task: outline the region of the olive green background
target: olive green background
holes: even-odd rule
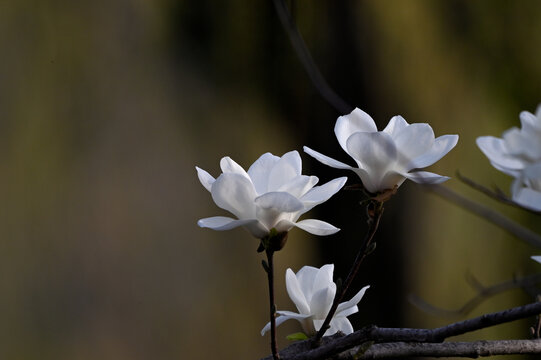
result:
[[[271,1],[126,1],[8,0],[0,2],[0,353],[2,359],[253,359],[269,354],[268,339],[258,333],[267,321],[267,288],[257,241],[241,229],[220,233],[195,226],[199,218],[223,214],[196,178],[195,165],[219,176],[219,159],[227,154],[246,168],[261,154],[300,150],[305,174],[318,175],[322,182],[347,174],[350,185],[358,181],[354,174],[326,168],[301,152],[304,144],[342,161],[353,163],[340,149],[332,130],[338,114],[313,88],[278,21]],[[288,1],[316,62],[332,87],[349,103],[370,113],[381,129],[393,115],[401,114],[409,122],[429,122],[437,135],[459,133],[458,147],[429,170],[454,177],[456,169],[483,184],[509,190],[510,178],[493,169],[474,143],[479,135],[499,135],[510,126],[518,126],[520,110],[534,111],[541,98],[541,3],[537,1],[431,1],[411,0],[329,1]],[[410,305],[406,296],[413,292],[436,306],[456,309],[476,293],[464,279],[468,272],[487,285],[541,270],[528,256],[541,253],[473,215],[406,182],[386,207],[376,251],[363,266],[355,286],[372,285],[352,319],[355,326],[432,327],[458,320],[431,316]],[[276,255],[278,309],[294,310],[283,285],[285,269],[336,263],[336,276],[344,277],[366,227],[358,193],[342,192],[304,217],[327,220],[344,231],[322,239],[293,230],[286,248]],[[454,178],[445,185],[540,231],[539,218],[501,205],[468,188]],[[530,302],[530,298],[518,290],[490,298],[469,317]],[[468,335],[465,339],[527,337],[528,320]],[[279,346],[287,345],[286,335],[301,329],[293,322],[279,327]]]

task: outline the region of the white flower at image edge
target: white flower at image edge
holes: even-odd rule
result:
[[[324,155],[305,146],[304,151],[322,163],[335,168],[352,170],[359,176],[365,188],[372,194],[399,186],[407,179],[418,183],[431,184],[442,183],[450,178],[426,171],[411,171],[434,164],[450,151],[457,143],[459,135],[445,135],[435,138],[434,133],[430,125],[422,123],[409,124],[400,116],[394,116],[383,131],[378,131],[374,120],[365,112],[357,108],[349,114],[338,118],[334,130],[339,143],[345,152],[355,160],[357,167],[353,167]]]
[[[309,337],[315,335],[322,325],[332,305],[336,291],[336,285],[333,281],[333,275],[334,265],[328,264],[319,269],[309,266],[305,266],[295,274],[291,269],[287,269],[286,274],[286,286],[289,296],[297,307],[298,313],[287,311],[277,311],[278,316],[276,320],[277,326],[290,319],[299,321],[305,334]],[[332,335],[339,331],[345,334],[352,334],[353,328],[347,317],[359,311],[357,305],[359,303],[369,286],[364,286],[351,300],[339,304],[335,313],[330,323],[330,328],[325,332],[325,336]],[[270,322],[261,331],[262,336],[270,329]]]
[[[541,211],[541,104],[537,109],[535,115],[526,111],[520,113],[521,128],[513,127],[505,131],[500,138],[489,136],[478,137],[476,141],[478,146],[487,157],[494,168],[516,178],[511,187],[512,200],[522,206],[537,211]]]
[[[211,194],[213,199],[217,206],[235,215],[237,219],[221,216],[205,218],[198,221],[198,226],[218,230],[227,230],[242,226],[246,228],[254,237],[261,239],[268,235],[273,228],[279,233],[288,231],[295,226],[314,235],[330,235],[340,230],[329,223],[318,220],[310,219],[298,221],[299,217],[317,205],[326,201],[343,187],[347,179],[343,177],[335,179],[317,187],[318,177],[301,175],[301,159],[298,151],[291,151],[280,157],[275,156],[270,153],[264,154],[252,164],[247,172],[229,157],[221,158],[220,166],[223,173],[216,179],[204,170],[196,167],[199,179],[202,184]]]
[[[531,260],[532,259],[537,262],[540,263],[541,263],[541,256],[531,256]]]

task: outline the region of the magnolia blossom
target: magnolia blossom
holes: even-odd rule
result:
[[[350,114],[338,117],[334,130],[337,139],[344,151],[356,161],[358,167],[353,167],[319,153],[305,146],[304,151],[324,164],[336,168],[353,170],[360,178],[365,188],[372,194],[399,186],[407,179],[426,184],[435,184],[447,181],[448,177],[424,171],[412,171],[434,164],[450,151],[457,143],[459,135],[446,135],[435,138],[432,128],[427,124],[418,123],[409,125],[401,116],[394,116],[383,131],[378,131],[375,123],[369,115],[356,107]]]
[[[541,263],[541,256],[531,256],[531,260],[532,259],[537,262],[540,263]]]
[[[520,113],[521,128],[514,127],[506,131],[502,134],[502,138],[498,138],[491,136],[486,136],[478,137],[476,141],[480,149],[488,158],[491,164],[497,169],[515,178],[511,190],[513,200],[523,206],[535,210],[541,210],[541,105],[538,107],[535,115],[526,111]]]
[[[336,291],[336,285],[333,281],[333,276],[334,264],[328,264],[319,269],[309,266],[305,266],[295,274],[291,269],[287,269],[286,274],[286,286],[289,296],[296,306],[299,313],[288,311],[276,311],[279,315],[276,320],[277,326],[290,319],[294,319],[300,322],[305,334],[309,336],[315,335],[322,325],[332,305]],[[345,334],[351,334],[354,328],[346,317],[359,311],[357,306],[369,286],[364,286],[351,300],[339,304],[335,313],[330,323],[330,327],[325,334],[326,336],[334,334],[339,331]],[[261,331],[262,336],[270,329],[270,321]]]
[[[291,151],[280,157],[267,153],[254,162],[247,171],[228,157],[221,158],[220,165],[223,173],[216,179],[204,170],[196,167],[199,179],[202,184],[211,194],[213,199],[217,206],[235,215],[237,219],[221,216],[205,218],[198,221],[198,226],[218,230],[227,230],[243,225],[254,237],[262,239],[274,229],[279,233],[288,231],[294,226],[316,235],[330,235],[340,230],[329,223],[312,219],[297,221],[300,216],[317,205],[326,201],[343,187],[347,179],[343,177],[335,179],[321,186],[315,186],[318,181],[318,177],[301,175],[301,159],[297,151]]]

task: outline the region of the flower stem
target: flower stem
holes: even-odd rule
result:
[[[372,241],[378,228],[383,211],[383,202],[375,200],[371,200],[367,207],[368,221],[369,228],[348,275],[345,281],[337,291],[332,306],[314,340],[315,346],[319,345],[321,340],[325,333],[330,327],[330,323],[336,311],[339,304],[342,300],[356,275],[364,258],[371,252],[373,248]]]
[[[270,302],[270,313],[271,335],[271,349],[274,360],[280,359],[277,348],[276,337],[276,321],[275,323],[276,315],[276,308],[274,296],[274,271],[273,260],[274,250],[270,249],[266,249],[267,261],[268,268],[266,270],[268,277],[269,296]]]

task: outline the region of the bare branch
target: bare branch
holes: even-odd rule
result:
[[[478,203],[472,201],[462,196],[450,189],[441,185],[423,185],[423,187],[429,190],[447,200],[487,220],[520,239],[523,240],[531,245],[541,248],[541,236],[504,216],[500,213]]]
[[[416,295],[410,294],[408,298],[410,302],[421,310],[426,312],[432,315],[444,317],[452,317],[465,316],[490,297],[516,288],[528,288],[541,282],[541,274],[536,274],[514,279],[491,286],[485,287],[479,284],[476,288],[478,289],[478,294],[471,299],[458,309],[450,310],[437,307],[430,304]]]
[[[456,173],[458,179],[462,181],[463,183],[480,192],[498,201],[503,203],[537,215],[541,214],[541,212],[533,210],[526,208],[514,201],[508,197],[500,190],[493,191],[482,185],[464,176],[458,171]]]
[[[391,328],[366,327],[346,336],[337,335],[323,338],[323,345],[312,349],[313,339],[294,344],[294,352],[286,348],[279,353],[283,360],[322,360],[349,350],[361,345],[372,342],[377,343],[394,343],[398,342],[421,343],[441,343],[447,338],[505,323],[533,316],[541,313],[541,301],[530,304],[513,308],[499,312],[491,313],[467,320],[450,324],[439,328],[431,329]]]

